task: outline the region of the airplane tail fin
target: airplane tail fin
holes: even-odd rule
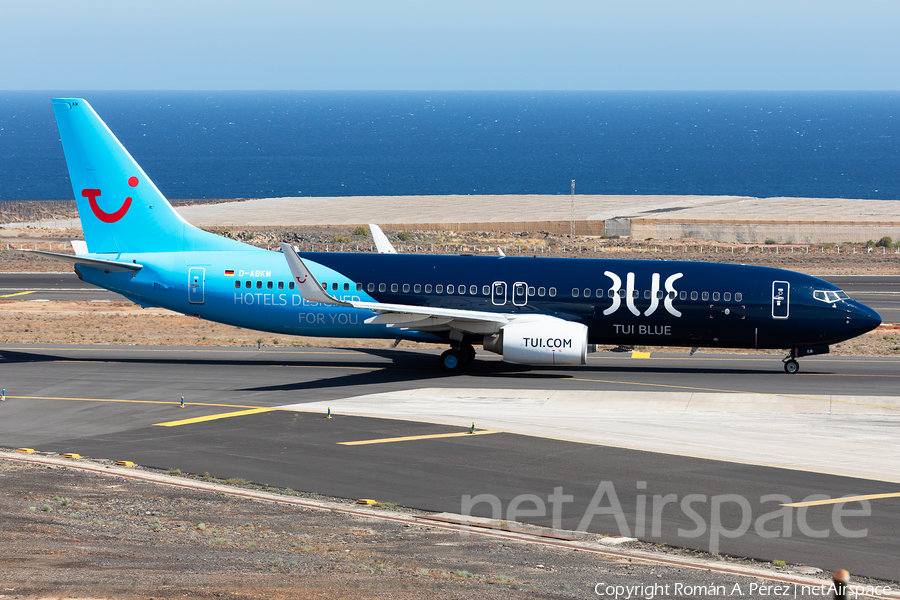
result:
[[[247,250],[247,245],[199,229],[186,222],[174,209],[88,103],[82,99],[53,99],[53,106],[88,250],[92,253],[166,252],[200,250]]]

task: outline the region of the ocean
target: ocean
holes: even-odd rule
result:
[[[578,194],[671,194],[824,197],[900,200],[900,92],[202,92],[0,92],[0,200],[73,198],[50,101],[51,96],[85,97],[167,197],[176,198],[446,194],[569,194],[574,179]]]

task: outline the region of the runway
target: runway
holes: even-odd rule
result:
[[[718,547],[719,552],[814,566],[897,580],[900,576],[900,473],[895,465],[900,400],[896,395],[899,360],[823,356],[804,359],[800,375],[783,374],[779,355],[653,355],[649,360],[609,353],[593,356],[587,366],[562,369],[521,369],[481,354],[470,372],[450,378],[434,372],[432,350],[241,349],[6,345],[0,349],[0,380],[8,398],[0,407],[0,445],[134,461],[149,466],[229,477],[348,498],[370,498],[437,512],[465,513],[467,495],[485,499],[470,512],[487,517],[499,506],[501,516],[551,526],[557,507],[560,527],[626,535],[692,548]],[[862,502],[795,507],[760,524],[760,518],[793,503],[846,496],[893,494],[866,500],[872,515],[852,515]],[[864,537],[845,537],[839,533],[865,530]],[[477,435],[466,434],[474,420]],[[323,418],[329,406],[335,418]]]
[[[63,273],[0,273],[0,299],[18,300],[115,301],[128,301],[124,297],[80,281],[72,271]],[[834,276],[822,276],[822,278],[839,286],[853,298],[869,306],[877,311],[886,323],[900,323],[900,276]]]

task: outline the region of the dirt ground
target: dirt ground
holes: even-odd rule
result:
[[[320,509],[236,497],[226,490],[247,490],[247,485],[210,491],[165,485],[60,466],[50,466],[0,459],[0,520],[0,598],[210,598],[254,599],[419,598],[432,595],[453,599],[498,598],[591,598],[598,582],[622,585],[675,584],[690,586],[741,585],[745,591],[760,578],[684,566],[689,563],[786,576],[800,572],[795,566],[708,555],[694,551],[636,542],[614,547],[633,554],[617,557],[535,543],[472,534],[464,536],[456,528],[442,529],[414,519],[422,514],[386,505],[384,514],[404,520],[385,520],[343,512],[355,506],[344,500],[316,498]],[[212,478],[191,476],[172,470],[170,480],[184,483]],[[679,566],[654,563],[655,556],[683,561]],[[721,597],[701,592],[677,596],[691,598]],[[289,490],[270,490],[293,498],[306,496]],[[828,572],[810,575],[827,584]],[[110,462],[99,459],[88,461],[93,468]],[[592,536],[580,543],[596,545]]]

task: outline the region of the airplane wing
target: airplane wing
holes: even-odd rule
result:
[[[73,255],[63,254],[46,251],[22,249],[21,252],[28,252],[71,263],[74,265],[85,265],[91,267],[103,269],[112,272],[137,272],[143,268],[143,264],[132,263],[89,257],[79,254]]]
[[[375,224],[369,224],[369,227],[378,252],[384,254],[397,254],[396,250],[389,241],[379,226]]]
[[[454,329],[462,332],[487,335],[498,332],[504,326],[515,320],[523,320],[515,316],[491,312],[416,306],[411,305],[339,300],[329,295],[317,280],[305,263],[289,244],[282,243],[281,247],[302,297],[310,302],[367,310],[378,314],[366,320],[366,324],[380,324],[405,330],[426,331],[446,331]]]

